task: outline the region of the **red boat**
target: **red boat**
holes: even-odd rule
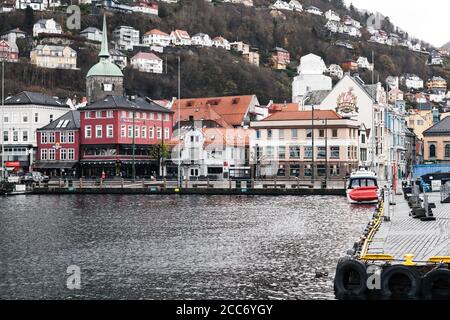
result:
[[[365,171],[358,171],[351,175],[348,185],[347,192],[347,197],[349,202],[353,204],[370,204],[377,203],[379,199],[380,194],[377,180],[376,176],[373,172]]]

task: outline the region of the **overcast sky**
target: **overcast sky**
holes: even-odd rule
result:
[[[440,47],[450,41],[450,1],[446,0],[429,0],[427,1],[419,0],[345,0],[347,4],[353,3],[355,7],[362,9],[366,9],[370,11],[377,11],[386,16],[388,16],[393,24],[403,29],[411,35],[425,41],[430,43],[435,46]]]

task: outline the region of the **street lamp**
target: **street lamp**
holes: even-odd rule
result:
[[[2,80],[1,89],[1,95],[2,93],[1,104],[2,113],[1,116],[1,135],[2,141],[1,154],[2,158],[1,165],[1,181],[4,181],[5,177],[5,159],[4,138],[4,89],[4,70],[5,60],[3,56],[2,58],[2,77],[1,82]]]

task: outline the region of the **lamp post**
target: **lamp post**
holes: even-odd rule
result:
[[[136,175],[135,156],[135,118],[135,112],[133,109],[132,116],[133,127],[132,142],[132,176],[134,182],[136,179]]]
[[[178,56],[178,103],[178,135],[180,138],[180,144],[181,142],[181,124],[180,105],[180,86],[181,88],[180,81],[180,56]],[[178,188],[181,188],[182,184],[181,169],[181,150],[179,150],[178,173]]]
[[[314,140],[314,105],[312,105],[312,128],[311,132],[312,144],[312,170],[311,175],[313,183],[314,183],[315,175],[315,156],[314,147],[315,149]]]
[[[1,135],[2,141],[1,154],[2,158],[1,165],[1,181],[4,181],[5,177],[5,159],[4,138],[4,64],[5,62],[3,58],[2,60],[2,77],[1,82],[2,80],[1,91],[2,96],[1,107],[2,111],[1,116]]]

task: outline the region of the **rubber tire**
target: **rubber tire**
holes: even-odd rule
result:
[[[353,299],[363,299],[367,292],[367,275],[366,266],[362,262],[355,260],[347,258],[343,258],[339,260],[334,281],[334,289],[336,298],[340,300],[348,298]],[[345,287],[344,278],[344,274],[345,274],[352,270],[356,271],[361,279],[361,283],[359,287],[355,289],[350,290]]]
[[[422,280],[420,274],[413,268],[399,265],[397,266],[393,266],[388,268],[383,271],[382,276],[381,287],[382,289],[381,294],[383,299],[388,300],[392,298],[392,293],[389,287],[389,283],[393,275],[402,275],[406,276],[410,279],[411,283],[411,288],[407,295],[407,299],[413,300],[418,299],[420,294],[421,288],[421,282]]]
[[[422,295],[424,299],[428,300],[432,300],[433,298],[432,291],[433,287],[433,283],[439,279],[445,278],[449,283],[450,281],[450,270],[448,269],[436,269],[429,272],[423,277],[422,282]]]

